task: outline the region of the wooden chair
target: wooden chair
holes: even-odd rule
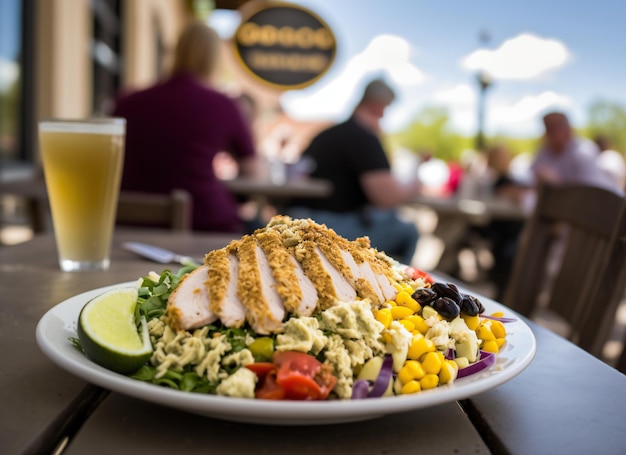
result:
[[[610,330],[606,328],[614,318],[620,294],[624,289],[624,266],[623,235],[626,224],[625,203],[623,195],[599,188],[577,185],[543,186],[538,189],[537,205],[522,234],[514,267],[503,301],[507,306],[531,318],[543,306],[566,322],[569,327],[568,338],[589,352],[599,357]],[[554,259],[554,246],[561,246],[560,265],[550,279],[547,267]]]
[[[165,228],[180,232],[192,230],[192,197],[186,190],[176,189],[169,194],[162,194],[138,192],[121,191],[119,197],[116,223],[120,225]]]

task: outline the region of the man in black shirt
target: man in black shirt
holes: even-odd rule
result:
[[[368,235],[373,246],[406,264],[410,264],[418,239],[418,232],[414,225],[400,219],[395,211],[398,205],[412,198],[419,192],[420,186],[416,180],[406,184],[400,183],[391,172],[390,165],[378,136],[380,129],[379,123],[387,106],[392,102],[395,96],[390,87],[378,78],[367,85],[361,100],[348,120],[321,132],[302,154],[316,164],[310,176],[329,180],[335,188],[329,198],[296,200],[288,213],[294,217],[303,218],[309,217],[332,228],[339,234],[349,239]]]

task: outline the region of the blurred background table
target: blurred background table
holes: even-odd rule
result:
[[[304,177],[289,179],[279,183],[268,179],[254,179],[241,177],[223,181],[232,193],[246,200],[252,201],[255,206],[254,218],[261,219],[264,208],[272,206],[278,214],[288,205],[289,201],[295,198],[321,198],[329,196],[332,193],[333,187],[332,183],[322,179]]]
[[[523,222],[529,217],[530,211],[522,205],[503,198],[491,197],[482,198],[453,196],[445,197],[420,195],[405,205],[411,208],[427,208],[435,214],[437,219],[433,235],[441,240],[444,247],[438,261],[432,268],[447,274],[458,276],[459,262],[459,253],[464,248],[474,248],[477,238],[471,234],[495,221],[516,222]]]

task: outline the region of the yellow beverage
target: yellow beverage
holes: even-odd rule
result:
[[[104,119],[92,121],[61,121],[41,122],[39,131],[40,147],[61,268],[65,270],[108,269],[110,247],[116,212],[123,161],[125,124],[124,119]]]

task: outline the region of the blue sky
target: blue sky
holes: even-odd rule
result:
[[[626,44],[626,3],[606,0],[585,1],[531,0],[516,3],[491,0],[469,2],[446,0],[435,1],[403,0],[294,0],[320,15],[334,29],[338,42],[338,54],[334,66],[318,83],[304,90],[288,92],[282,98],[283,107],[295,117],[305,119],[329,118],[338,120],[350,113],[359,85],[368,75],[382,74],[396,86],[400,98],[389,110],[383,126],[389,131],[401,129],[426,105],[439,105],[449,108],[453,127],[460,132],[472,134],[476,127],[476,68],[483,68],[494,73],[494,83],[488,94],[487,133],[501,132],[522,136],[541,134],[540,114],[553,107],[567,111],[577,127],[585,124],[588,105],[598,98],[626,104],[626,61],[622,50]],[[487,30],[491,38],[487,44],[479,42],[479,32]]]

